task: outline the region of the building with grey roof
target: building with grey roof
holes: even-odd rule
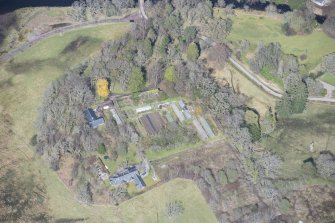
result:
[[[85,110],[84,109],[84,114],[86,119],[88,123],[92,128],[96,128],[100,125],[104,124],[104,120],[103,117],[97,117],[93,109],[89,108]]]
[[[112,185],[116,186],[128,183],[134,180],[135,185],[138,190],[140,190],[144,188],[146,186],[139,172],[135,166],[129,166],[131,167],[127,167],[123,170],[117,173],[110,177],[110,181]]]

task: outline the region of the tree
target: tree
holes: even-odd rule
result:
[[[197,35],[197,31],[196,27],[192,26],[187,26],[189,27],[186,27],[183,33],[183,40],[188,44],[195,40],[195,39]]]
[[[100,144],[97,150],[98,153],[103,155],[104,154],[106,153],[106,149],[104,144]]]
[[[285,118],[289,117],[292,113],[292,103],[289,96],[286,94],[285,93],[276,105],[276,112],[279,117]]]
[[[7,169],[7,165],[2,166],[0,180],[0,222],[47,222],[51,221],[50,216],[48,216],[47,209],[46,198],[47,196],[45,186],[39,183],[38,182],[36,177],[28,172],[23,174],[13,169]]]
[[[90,204],[92,203],[92,199],[91,184],[85,180],[83,179],[82,179],[78,182],[77,187],[77,198],[82,201],[82,202],[86,204]]]
[[[170,43],[170,39],[169,36],[163,36],[161,40],[159,45],[158,46],[158,52],[159,52],[161,56],[165,56],[167,52],[168,44]]]
[[[163,60],[155,60],[151,62],[148,67],[148,81],[152,86],[157,87],[163,79],[164,69],[164,65],[162,61]]]
[[[322,152],[318,158],[316,160],[316,164],[317,170],[320,175],[325,178],[331,178],[335,179],[335,159],[332,153],[328,152]]]
[[[280,100],[276,107],[277,113],[279,117],[287,118],[288,117],[292,114],[300,113],[304,111],[306,104],[308,96],[308,92],[306,84],[303,82],[299,74],[295,73],[290,73],[287,77],[285,81],[285,91],[283,96]]]
[[[107,97],[110,93],[108,86],[108,81],[105,79],[98,79],[96,82],[96,91],[98,96],[103,98]]]
[[[144,87],[145,83],[144,79],[144,75],[140,67],[133,67],[129,82],[129,84],[128,88],[133,92],[137,92],[141,91]]]
[[[228,36],[231,31],[232,27],[232,21],[230,18],[226,19],[220,19],[222,18],[218,19],[209,19],[207,24],[204,24],[202,30],[203,28],[203,31],[213,38],[214,41],[219,42],[224,42],[226,37]]]
[[[292,73],[287,76],[285,83],[285,89],[287,94],[289,95],[291,103],[292,113],[297,114],[295,113],[300,113],[304,111],[307,100],[308,94],[307,86],[306,85],[302,80],[300,75],[296,73]]]
[[[317,97],[322,95],[323,91],[325,90],[321,82],[310,77],[308,77],[304,79],[305,84],[306,83],[308,90],[309,96],[317,96]]]
[[[64,153],[76,156],[83,151],[91,151],[96,150],[101,141],[101,136],[97,131],[89,127],[86,122],[83,113],[84,109],[91,106],[94,98],[86,80],[84,77],[70,71],[58,80],[54,81],[45,92],[43,101],[39,112],[39,116],[37,121],[37,125],[39,132],[37,138],[37,152],[47,160],[51,168],[55,170],[59,169],[59,162]]]
[[[307,9],[303,9],[305,10],[297,10],[288,12],[284,14],[285,20],[285,22],[282,27],[283,30],[286,35],[303,34],[307,34],[312,32],[314,27],[314,20],[315,16],[312,12]]]
[[[166,214],[169,219],[175,218],[183,214],[184,210],[184,207],[182,202],[178,200],[174,201],[173,201],[166,204]]]
[[[192,43],[188,46],[186,54],[187,54],[187,59],[191,60],[195,60],[199,57],[200,53],[199,50],[199,46],[195,43],[194,42]]]
[[[143,43],[143,47],[144,53],[146,57],[151,57],[153,53],[153,47],[150,39],[145,39]]]
[[[329,17],[325,20],[325,21],[323,25],[323,30],[329,35],[334,38],[335,38],[335,16],[331,16]]]
[[[260,73],[261,70],[266,67],[272,74],[276,74],[278,69],[280,59],[281,59],[282,54],[280,44],[276,43],[271,43],[267,45],[265,45],[262,43],[260,43],[257,48],[253,59],[251,59],[250,64],[251,69],[256,73]]]
[[[321,65],[321,69],[325,72],[335,76],[335,53],[331,53],[327,55],[323,58]]]
[[[175,82],[176,81],[175,72],[175,67],[173,66],[168,66],[165,71],[164,75],[164,79],[171,82]]]
[[[265,152],[260,157],[256,159],[256,166],[259,172],[259,175],[263,177],[269,177],[273,178],[278,176],[280,174],[280,170],[282,166],[282,162],[283,163],[279,156],[276,155],[269,152]]]
[[[217,44],[217,45],[210,47],[208,53],[208,60],[214,63],[219,69],[223,69],[226,63],[231,55],[231,50],[224,44]]]

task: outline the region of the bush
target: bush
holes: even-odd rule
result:
[[[131,78],[130,76],[129,84],[128,88],[133,92],[137,92],[141,91],[144,87],[145,83],[144,79],[144,75],[140,67],[134,67],[132,71]]]
[[[324,152],[320,154],[320,156],[316,159],[316,163],[317,171],[322,177],[327,178],[331,178],[335,179],[335,159],[332,153],[328,152]]]
[[[192,43],[188,46],[187,50],[186,55],[187,53],[187,59],[191,60],[195,60],[199,57],[200,53],[199,51],[199,47],[196,43]]]
[[[258,125],[254,124],[250,124],[249,126],[248,124],[248,129],[252,139],[252,142],[254,142],[258,141],[261,137],[261,131]]]
[[[164,79],[170,82],[175,82],[175,67],[173,66],[169,66],[165,71],[164,75]]]
[[[98,96],[104,98],[106,98],[109,94],[108,81],[105,79],[98,79],[96,82],[96,91]]]
[[[97,150],[98,153],[102,155],[106,153],[106,149],[104,144],[100,144]]]
[[[182,202],[178,200],[174,201],[173,201],[166,204],[166,214],[169,219],[175,218],[183,214],[184,210],[184,207]]]

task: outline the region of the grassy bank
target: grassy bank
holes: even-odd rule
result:
[[[269,107],[275,107],[275,98],[265,92],[233,67],[229,64],[227,64],[224,70],[217,70],[214,75],[217,80],[220,81],[224,79],[229,82],[230,85],[234,87],[235,91],[242,94],[246,97],[246,104],[250,107],[255,109],[261,114],[259,115],[264,115],[268,111]]]

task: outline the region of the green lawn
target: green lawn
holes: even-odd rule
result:
[[[165,149],[158,151],[154,151],[150,149],[148,149],[145,153],[147,158],[152,161],[155,160],[163,158],[174,154],[179,153],[188,149],[191,149],[199,146],[203,144],[203,142],[198,142],[195,144],[186,144],[173,148],[169,149]]]
[[[268,16],[264,13],[258,15],[245,12],[241,10],[236,10],[237,16],[232,17],[233,23],[233,28],[231,33],[227,38],[237,44],[238,41],[245,39],[249,40],[253,46],[253,50],[257,45],[258,43],[262,41],[266,43],[275,42],[279,42],[281,45],[284,52],[288,54],[292,54],[299,56],[306,54],[308,59],[300,62],[307,65],[308,69],[312,69],[320,63],[323,56],[335,51],[335,40],[326,35],[322,30],[315,30],[313,33],[308,35],[286,36],[282,33],[281,29],[282,19]]]
[[[218,222],[204,199],[196,185],[191,180],[175,179],[152,190],[136,197],[120,205],[122,216],[122,222],[158,222],[162,223],[167,222],[194,223],[207,223]],[[165,213],[165,209],[166,203],[170,202],[175,200],[179,200],[183,203],[184,209],[184,213],[174,219],[168,219]]]
[[[325,74],[320,77],[321,80],[325,82],[334,86],[335,86],[335,75],[328,73]]]

